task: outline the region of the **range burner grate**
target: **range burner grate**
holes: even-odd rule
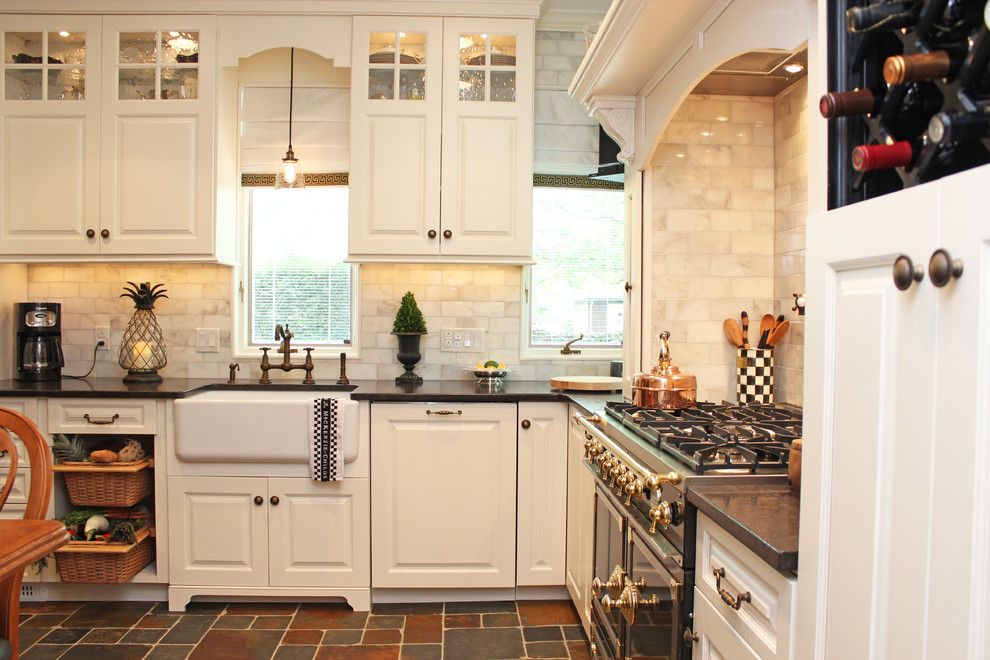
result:
[[[802,429],[801,410],[792,406],[757,404],[736,405],[701,402],[697,407],[674,411],[650,410],[624,403],[610,402],[606,404],[606,412],[649,443],[673,456],[699,473],[712,471],[741,470],[750,472],[786,470],[791,442],[801,437]]]

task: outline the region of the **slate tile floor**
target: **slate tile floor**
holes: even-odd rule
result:
[[[45,603],[22,602],[21,637],[22,659],[109,660],[327,660],[484,660],[526,658],[558,658],[589,659],[587,643],[574,608],[566,600],[474,603],[376,604],[370,614],[352,612],[346,605],[330,603],[192,603],[184,614],[170,613],[164,603],[137,602]]]

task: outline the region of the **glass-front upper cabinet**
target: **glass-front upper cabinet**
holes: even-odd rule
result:
[[[460,33],[458,40],[458,97],[460,101],[516,102],[516,36],[512,34]]]
[[[76,101],[85,99],[87,94],[87,73],[89,37],[88,31],[56,17],[51,17],[51,24],[32,29],[11,29],[3,31],[1,40],[3,77],[3,100],[8,101]]]
[[[375,31],[370,33],[368,41],[368,100],[425,100],[426,96],[427,34],[420,31]]]
[[[174,29],[143,31],[121,31],[117,33],[116,59],[117,63],[117,100],[190,100],[198,98],[200,43],[200,32],[196,30]]]

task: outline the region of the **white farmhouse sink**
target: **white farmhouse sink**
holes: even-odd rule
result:
[[[212,390],[186,398],[176,400],[174,404],[175,450],[178,461],[195,463],[309,463],[312,455],[312,422],[308,403],[317,397],[328,396],[345,399],[341,454],[345,463],[353,462],[358,457],[358,404],[349,400],[347,394],[314,392]]]

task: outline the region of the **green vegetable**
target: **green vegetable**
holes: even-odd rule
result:
[[[499,362],[494,360],[489,360],[484,363],[484,368],[498,368],[499,364]]]
[[[67,513],[58,519],[68,528],[75,526],[85,522],[90,518],[97,515],[102,516],[107,512],[103,509],[79,509]]]
[[[53,454],[59,463],[70,462],[84,462],[89,460],[89,452],[87,451],[83,442],[78,436],[68,437],[63,434],[57,434],[53,436],[53,444],[52,448]]]
[[[110,533],[108,541],[112,543],[133,543],[136,541],[135,530],[135,525],[128,521],[124,521],[115,523]]]

